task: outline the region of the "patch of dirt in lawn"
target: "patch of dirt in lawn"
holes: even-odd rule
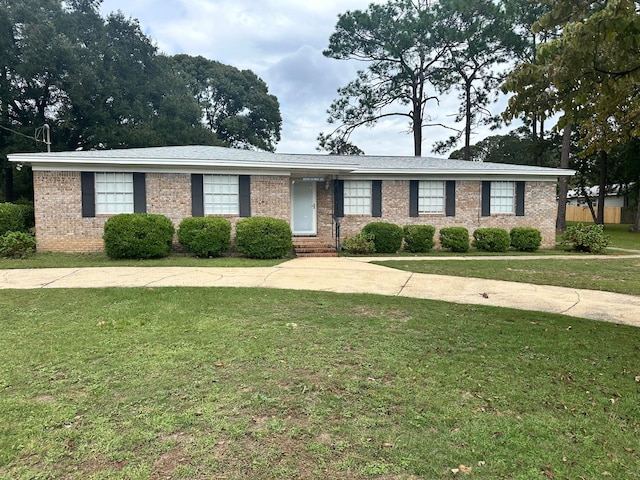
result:
[[[150,478],[156,480],[165,479],[169,479],[173,477],[173,472],[180,466],[190,464],[192,460],[190,456],[186,454],[182,446],[176,445],[175,447],[168,451],[161,454],[154,463]]]
[[[359,306],[354,309],[354,314],[359,317],[364,318],[384,318],[390,320],[403,322],[407,322],[411,318],[411,314],[409,312],[401,310],[396,310],[386,311],[376,310],[370,307],[366,306]]]
[[[53,403],[57,401],[56,397],[55,397],[51,395],[41,395],[34,398],[33,401],[37,403]]]

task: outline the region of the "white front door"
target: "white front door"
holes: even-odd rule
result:
[[[316,202],[316,181],[306,181],[292,179],[291,212],[291,220],[292,230],[294,235],[316,235],[317,231]]]

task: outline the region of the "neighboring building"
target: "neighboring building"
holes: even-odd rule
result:
[[[605,192],[605,207],[625,207],[630,206],[630,200],[627,187],[617,184],[615,184],[608,187]],[[587,202],[581,190],[576,188],[568,191],[567,196],[567,206],[586,206]],[[586,187],[586,192],[594,207],[598,207],[599,193],[599,186]]]
[[[147,212],[166,215],[178,226],[183,218],[191,216],[224,216],[234,224],[241,217],[268,216],[288,220],[295,236],[320,238],[336,244],[343,238],[358,233],[365,224],[375,221],[391,222],[401,226],[408,224],[429,224],[435,227],[464,226],[472,233],[476,228],[530,226],[541,230],[543,248],[555,245],[556,178],[575,174],[571,170],[417,157],[303,155],[273,153],[204,146],[179,146],[132,149],[8,155],[10,161],[29,165],[33,168],[37,247],[40,251],[93,252],[103,250],[103,225],[109,216],[119,213]]]

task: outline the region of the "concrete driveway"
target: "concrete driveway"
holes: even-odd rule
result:
[[[107,267],[15,270],[0,270],[0,289],[75,288],[140,287],[188,286],[193,287],[256,287],[348,293],[364,293],[440,300],[456,303],[486,305],[563,314],[583,318],[640,326],[640,296],[597,291],[491,280],[411,273],[371,264],[372,258],[338,257],[334,258],[297,258],[273,267],[262,268]]]

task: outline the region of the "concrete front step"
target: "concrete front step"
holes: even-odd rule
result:
[[[294,249],[297,257],[320,257],[337,256],[334,244],[333,239],[326,239],[314,237],[294,237],[293,239]]]

